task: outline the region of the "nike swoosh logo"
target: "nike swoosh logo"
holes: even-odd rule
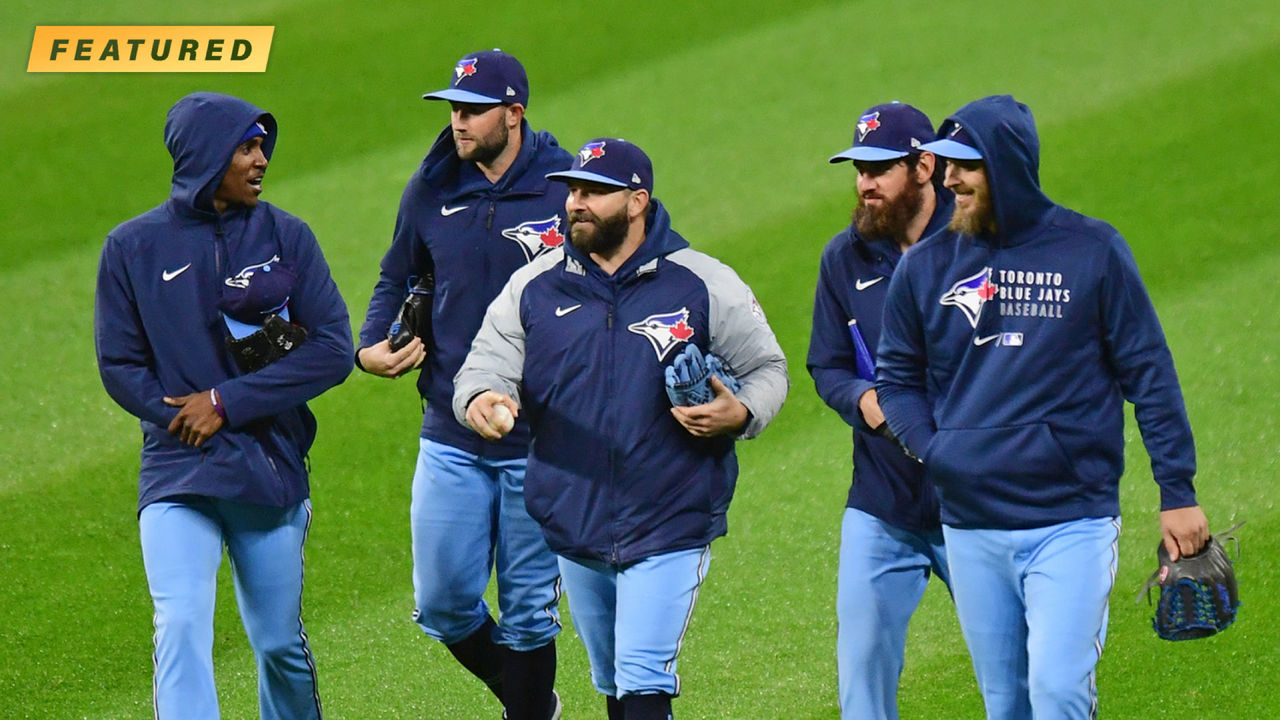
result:
[[[170,281],[188,269],[192,263],[188,263],[188,264],[174,271],[162,271],[162,279],[166,282]]]
[[[979,338],[975,337],[973,342],[975,346],[980,346],[1000,337],[999,333]]]
[[[562,317],[580,308],[582,304],[577,304],[566,308],[556,307],[555,313],[557,317]]]
[[[855,285],[857,291],[862,291],[876,284],[885,279],[883,276],[868,280],[865,281],[861,279],[856,280]]]
[[[466,209],[470,206],[459,206],[452,208],[442,205],[441,210],[441,215],[447,217],[451,215]]]

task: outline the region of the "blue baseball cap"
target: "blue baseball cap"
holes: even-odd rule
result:
[[[925,113],[910,105],[896,101],[871,107],[860,116],[856,125],[852,148],[830,157],[829,162],[835,164],[846,160],[869,161],[873,162],[898,159],[921,150],[923,144],[933,137],[933,126]]]
[[[653,186],[653,171],[650,159],[638,146],[618,138],[596,138],[584,144],[577,154],[569,170],[546,174],[545,178],[563,182],[579,180],[635,190],[643,189],[652,194]]]
[[[960,160],[982,160],[983,157],[973,136],[958,122],[952,119],[947,119],[939,129],[936,140],[925,144],[921,149],[933,153],[941,157]]]
[[[452,70],[452,77],[448,88],[422,95],[424,99],[481,104],[519,104],[527,107],[529,96],[529,87],[526,73],[521,63],[513,56],[495,48],[491,50],[473,53],[460,58]]]

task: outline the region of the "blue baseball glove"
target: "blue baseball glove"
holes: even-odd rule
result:
[[[1152,625],[1159,637],[1173,641],[1203,638],[1225,630],[1236,618],[1240,603],[1236,578],[1229,558],[1220,540],[1236,541],[1232,533],[1241,523],[1213,536],[1196,555],[1182,557],[1172,562],[1162,542],[1158,549],[1158,568],[1148,580],[1138,600],[1154,586],[1159,585],[1159,597]]]
[[[705,404],[710,402],[716,397],[710,381],[714,374],[731,392],[736,393],[741,389],[741,384],[730,372],[719,357],[711,353],[703,354],[695,344],[688,344],[665,370],[665,389],[673,406],[692,406]]]

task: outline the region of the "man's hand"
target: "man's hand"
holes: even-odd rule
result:
[[[389,340],[384,340],[374,345],[363,348],[358,352],[359,365],[368,373],[389,378],[396,378],[411,370],[420,366],[426,355],[426,349],[421,339],[415,337],[406,345],[396,352],[390,351]]]
[[[1169,554],[1171,560],[1175,562],[1183,555],[1193,555],[1198,552],[1210,538],[1206,516],[1198,505],[1163,511],[1159,514],[1164,547]]]
[[[715,397],[711,402],[701,405],[685,407],[677,406],[671,409],[672,414],[687,431],[696,437],[710,437],[723,434],[737,434],[748,420],[748,410],[725,385],[718,377],[713,375],[710,379],[711,386],[715,393]]]
[[[879,429],[886,421],[881,408],[878,403],[878,396],[876,390],[872,388],[863,393],[858,400],[858,406],[865,423],[874,431]]]
[[[202,391],[176,398],[164,397],[163,401],[168,405],[181,408],[177,416],[172,420],[167,429],[173,435],[177,436],[183,444],[198,448],[223,426],[223,421],[214,408],[209,391]]]
[[[511,397],[491,390],[486,390],[473,398],[467,408],[466,419],[471,428],[480,435],[489,440],[500,440],[512,429],[505,425],[502,411],[496,410],[497,406],[504,406],[513,418],[519,415],[519,407]]]

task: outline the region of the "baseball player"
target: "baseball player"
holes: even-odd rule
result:
[[[572,159],[549,132],[533,132],[524,116],[530,93],[526,72],[515,56],[495,50],[466,54],[452,69],[448,88],[423,97],[451,103],[450,124],[442,130],[403,193],[392,242],[384,258],[360,336],[357,366],[373,374],[393,379],[421,365],[417,387],[425,403],[410,509],[414,564],[415,622],[431,637],[445,644],[461,665],[485,683],[504,706],[510,720],[543,720],[560,717],[560,700],[553,690],[556,662],[554,638],[559,631],[559,574],[555,559],[525,508],[523,490],[529,432],[523,420],[502,440],[486,440],[457,425],[450,412],[454,378],[481,323],[484,310],[516,269],[555,250],[564,242],[564,188],[545,179],[547,173],[566,168]],[[409,288],[424,276],[434,277],[431,334],[394,351],[386,339]],[[482,595],[496,566],[500,618],[496,624]]]
[[[605,695],[609,720],[668,720],[672,698],[681,692],[675,663],[710,559],[709,542],[726,533],[726,515],[738,473],[733,441],[758,435],[779,411],[788,387],[785,358],[751,291],[730,268],[696,251],[672,229],[669,214],[652,195],[653,171],[646,153],[627,141],[603,137],[584,144],[570,170],[548,175],[569,185],[566,207],[572,242],[519,270],[490,307],[467,359],[455,380],[454,415],[486,439],[507,433],[509,413],[527,421],[532,432],[525,501],[559,559],[574,621],[589,656],[595,688]],[[714,399],[701,405],[672,407],[664,388],[668,371],[705,352],[723,359],[736,392],[714,375],[704,388]]]
[[[815,298],[808,367],[820,396],[853,428],[854,473],[842,524],[837,603],[839,625],[837,655],[840,706],[843,718],[897,718],[897,686],[903,667],[907,626],[932,572],[949,584],[936,494],[918,462],[908,457],[887,433],[874,384],[874,355],[888,280],[901,257],[917,240],[944,228],[952,213],[952,193],[935,186],[936,157],[919,149],[933,137],[933,127],[925,114],[910,105],[895,102],[871,107],[858,118],[852,147],[830,158],[831,164],[851,160],[856,170],[858,199],[851,225],[830,239],[823,252]]]
[[[1008,96],[991,96],[965,105],[943,123],[935,140],[921,148],[947,159],[945,184],[957,197],[949,230],[927,238],[905,255],[890,283],[879,346],[877,392],[892,431],[924,462],[925,476],[937,486],[957,612],[990,719],[1093,717],[1097,714],[1095,668],[1104,643],[1120,523],[1118,483],[1123,470],[1123,401],[1132,401],[1161,495],[1160,523],[1166,548],[1173,557],[1196,552],[1208,539],[1207,521],[1195,500],[1193,440],[1169,349],[1129,248],[1115,228],[1051,202],[1038,187],[1039,143],[1030,109]]]
[[[220,717],[213,673],[213,620],[217,572],[224,545],[230,557],[240,614],[257,661],[260,714],[264,720],[317,719],[321,716],[313,659],[300,616],[303,585],[303,548],[311,518],[306,457],[316,433],[316,421],[305,403],[343,380],[350,371],[352,349],[348,313],[312,231],[298,218],[258,199],[278,134],[274,116],[236,97],[202,92],[183,97],[169,111],[164,138],[174,163],[171,194],[165,203],[111,230],[103,247],[96,288],[95,337],[98,366],[107,392],[121,407],[139,418],[143,435],[138,508],[143,562],[155,609],[154,704],[158,720],[204,720]]]

